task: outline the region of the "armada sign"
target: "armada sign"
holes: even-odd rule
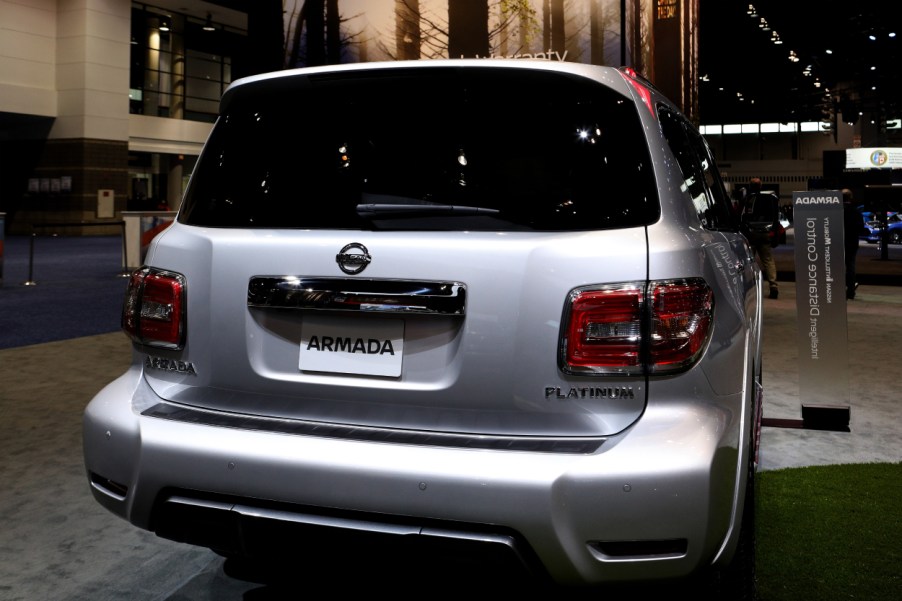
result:
[[[799,382],[800,396],[803,403],[834,404],[848,404],[847,303],[845,292],[844,215],[841,192],[827,191],[793,192],[793,216],[799,356]]]
[[[305,315],[302,322],[298,367],[301,372],[337,373],[374,376],[397,377],[401,374],[404,346],[404,321],[400,319],[359,318],[349,319],[339,319],[316,315]]]
[[[395,354],[391,340],[382,340],[371,338],[365,340],[362,338],[353,339],[349,337],[316,336],[312,336],[307,345],[307,351],[311,350],[325,352],[340,352],[370,354]]]
[[[794,204],[809,205],[832,205],[841,204],[841,198],[834,193],[827,195],[807,195],[801,194],[796,198],[794,198]]]

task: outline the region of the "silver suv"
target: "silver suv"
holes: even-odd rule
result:
[[[222,97],[220,115],[203,151],[174,224],[156,238],[128,286],[121,324],[135,347],[133,367],[95,396],[83,418],[85,463],[93,495],[108,510],[163,537],[211,548],[228,557],[261,558],[308,548],[359,557],[407,551],[431,558],[446,542],[461,557],[509,561],[554,586],[620,584],[696,577],[746,593],[753,588],[753,486],[761,402],[761,275],[742,235],[708,146],[690,122],[650,84],[628,70],[567,63],[464,59],[360,64],[286,71],[236,80]]]

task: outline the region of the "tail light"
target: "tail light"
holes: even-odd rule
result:
[[[713,292],[702,279],[689,279],[631,283],[579,288],[571,292],[562,325],[560,366],[565,373],[583,375],[633,375],[646,373],[661,374],[678,372],[690,368],[703,353],[711,336],[713,312]]]
[[[129,337],[140,344],[176,350],[180,350],[184,346],[185,326],[185,278],[182,274],[146,267],[133,271],[129,281],[123,306],[122,328]]]

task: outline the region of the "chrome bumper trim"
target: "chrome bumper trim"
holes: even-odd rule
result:
[[[269,418],[206,410],[165,402],[161,402],[143,411],[143,416],[199,425],[298,435],[399,444],[458,448],[569,454],[589,454],[595,452],[607,439],[600,437],[548,437],[481,435],[405,430],[337,424],[278,418]]]

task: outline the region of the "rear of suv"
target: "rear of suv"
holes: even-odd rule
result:
[[[352,556],[449,545],[470,557],[502,558],[555,585],[575,586],[675,580],[713,572],[714,581],[746,593],[753,588],[754,473],[761,400],[761,279],[704,139],[674,105],[629,69],[527,61],[460,59],[319,67],[254,76],[231,84],[174,223],[153,241],[143,267],[132,274],[123,308],[122,329],[133,339],[134,364],[92,400],[84,416],[84,455],[91,490],[99,503],[139,527],[231,557],[257,558],[321,548]]]

